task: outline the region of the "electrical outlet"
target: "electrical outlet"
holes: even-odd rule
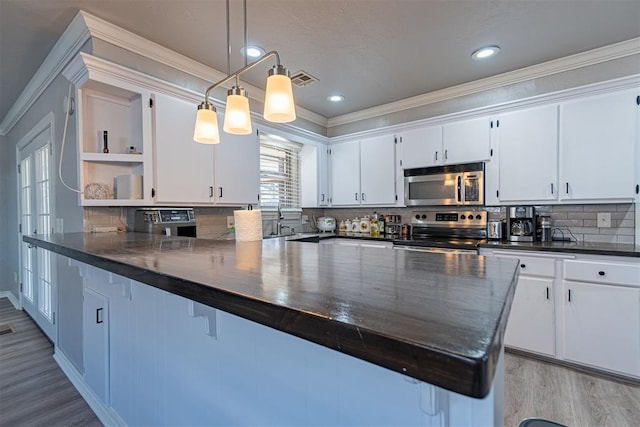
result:
[[[302,215],[301,217],[302,223],[309,223],[309,219],[308,215]]]
[[[227,228],[229,229],[233,227],[234,227],[234,216],[227,216]]]
[[[610,228],[611,226],[611,213],[597,213],[597,226],[600,228]]]
[[[55,232],[58,233],[63,233],[64,227],[64,223],[63,218],[56,218],[55,223]]]

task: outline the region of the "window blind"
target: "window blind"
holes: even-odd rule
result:
[[[299,155],[300,149],[299,144],[293,144],[289,142],[285,144],[261,141],[260,150],[260,205],[263,207],[300,208],[300,172]]]

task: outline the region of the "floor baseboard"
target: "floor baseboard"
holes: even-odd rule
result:
[[[0,298],[8,298],[8,299],[14,307],[15,309],[19,310],[21,309],[19,301],[13,294],[11,291],[1,291],[0,294]]]

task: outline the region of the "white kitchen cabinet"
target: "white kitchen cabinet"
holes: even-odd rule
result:
[[[501,115],[499,119],[498,133],[499,143],[498,149],[499,163],[499,191],[497,195],[500,201],[506,203],[556,200],[558,196],[557,172],[558,132],[558,107],[554,105],[545,106],[517,111]]]
[[[628,375],[640,376],[640,289],[636,288],[564,280],[563,285],[565,299],[564,308],[564,356],[567,360]]]
[[[490,159],[491,140],[492,120],[487,117],[481,117],[450,123],[444,124],[442,129],[443,143],[443,155],[442,159],[444,164],[456,164],[476,162]]]
[[[76,112],[75,117],[78,160],[79,204],[83,206],[133,206],[151,203],[152,158],[150,92],[142,82],[146,78],[138,76],[136,72],[119,67],[115,69],[112,64],[83,53],[74,58],[63,71],[63,75],[76,87]],[[122,175],[137,175],[142,177],[142,191],[139,198],[117,198],[115,178]],[[104,153],[104,131],[107,131],[108,153]],[[71,116],[69,125],[71,127],[75,116]]]
[[[155,201],[160,204],[173,203],[213,203],[212,195],[214,183],[214,145],[196,143],[193,139],[193,133],[195,117],[194,103],[192,102],[162,94],[155,94],[154,111],[154,134],[155,180],[154,185]]]
[[[560,166],[561,200],[596,200],[619,199],[630,200],[636,196],[635,192],[637,183],[635,179],[637,165],[634,164],[635,151],[638,144],[638,123],[640,115],[640,107],[637,102],[640,91],[634,89],[593,96],[560,104]]]
[[[328,154],[329,148],[321,144],[316,145],[310,144],[304,144],[300,153],[300,171],[301,201],[302,207],[312,207],[327,206],[329,202],[328,173]]]
[[[373,206],[384,205],[393,205],[396,201],[395,170],[395,150],[394,137],[387,135],[365,139],[360,141],[360,178],[361,204]]]
[[[330,149],[331,157],[331,201],[333,205],[345,206],[354,205],[372,206],[385,205],[392,205],[396,204],[395,145],[393,136],[387,135],[332,145]]]
[[[259,137],[256,131],[247,135],[232,135],[221,131],[221,142],[215,146],[214,160],[214,183],[215,187],[214,198],[216,205],[238,206],[259,203],[260,173],[260,146]]]
[[[84,370],[84,380],[100,400],[108,407],[109,401],[109,305],[108,298],[94,290],[85,287],[83,291],[83,348]]]
[[[351,205],[360,205],[360,145],[359,141],[353,141],[333,145],[330,147],[331,159],[331,204],[336,205],[344,206]]]
[[[552,257],[528,256],[520,254],[516,256],[499,254],[494,255],[499,258],[519,259],[520,274],[505,334],[505,346],[555,357],[555,347],[556,335],[555,331],[554,286],[556,258]]]
[[[401,145],[401,150],[402,154],[401,161],[401,168],[406,169],[441,165],[443,160],[443,149],[442,126],[438,125],[409,130],[402,133],[397,136]]]

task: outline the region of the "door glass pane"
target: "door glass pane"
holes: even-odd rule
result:
[[[50,189],[49,164],[50,160],[49,155],[49,144],[47,144],[34,152],[36,168],[35,173],[37,225],[38,233],[47,234],[51,233],[50,208]],[[51,271],[51,256],[49,251],[38,249],[38,265],[38,308],[41,313],[47,320],[52,321],[52,294]]]
[[[21,209],[21,223],[23,227],[23,234],[29,234],[32,230],[32,220],[31,197],[32,190],[31,181],[31,159],[30,157],[20,161]],[[34,269],[32,251],[24,241],[22,244],[23,274],[23,296],[32,303],[34,300],[33,275]]]

